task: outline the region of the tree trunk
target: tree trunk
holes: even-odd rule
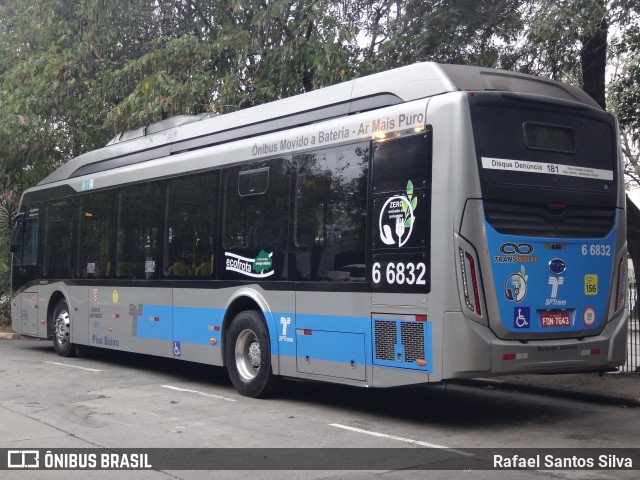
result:
[[[580,52],[583,83],[583,90],[591,96],[602,108],[606,110],[605,89],[605,78],[607,47],[607,35],[608,25],[607,12],[604,0],[596,0],[597,5],[596,9],[599,18],[594,18],[592,27],[589,30],[591,34],[583,36],[582,41],[582,47]]]

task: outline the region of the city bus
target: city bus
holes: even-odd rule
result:
[[[12,328],[21,334],[51,340],[60,356],[74,356],[77,346],[99,347],[225,367],[238,393],[257,398],[273,393],[284,377],[368,387],[387,387],[512,374],[605,371],[625,362],[627,327],[625,197],[617,121],[579,88],[534,76],[479,67],[419,63],[224,115],[178,116],[118,135],[103,148],[73,158],[23,194],[12,240]]]

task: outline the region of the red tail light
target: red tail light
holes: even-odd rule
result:
[[[616,312],[621,309],[624,305],[626,290],[626,258],[624,255],[619,262],[618,271],[617,281],[616,286],[616,291],[615,310]]]
[[[460,260],[464,294],[466,306],[473,312],[474,312],[481,316],[482,312],[480,300],[479,285],[477,272],[474,258],[470,253],[466,252],[461,248],[459,248]]]

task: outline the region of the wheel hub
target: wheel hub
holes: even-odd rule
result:
[[[261,361],[261,352],[259,343],[256,341],[250,344],[248,354],[250,362],[254,368],[259,368]]]
[[[259,371],[261,363],[261,347],[255,332],[249,329],[245,329],[238,335],[235,347],[235,359],[237,370],[243,381],[248,382],[254,379],[257,375]]]
[[[65,311],[60,311],[56,319],[54,327],[55,329],[55,333],[58,343],[62,345],[66,344],[69,340],[70,330],[70,325],[69,314]]]

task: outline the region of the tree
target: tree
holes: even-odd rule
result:
[[[367,45],[360,51],[362,71],[378,71],[420,61],[434,61],[448,63],[470,64],[483,66],[511,68],[513,60],[509,57],[523,27],[523,11],[526,7],[526,0],[480,0],[472,2],[465,0],[409,0],[405,2],[379,0],[366,2],[366,14],[358,26],[368,34]]]
[[[256,3],[239,1],[213,2],[202,0],[164,2],[157,13],[163,20],[163,35],[149,43],[147,54],[131,59],[121,68],[108,75],[108,81],[116,95],[110,100],[113,106],[106,123],[116,131],[137,126],[180,113],[220,112],[242,108],[293,95],[338,82],[345,78],[349,69],[355,43],[354,24],[348,12],[350,4],[325,1],[292,2],[287,0],[264,1]],[[117,85],[125,87],[118,92]],[[174,24],[168,20],[175,17]]]
[[[640,187],[640,113],[638,107],[640,103],[640,6],[635,5],[635,9],[629,7],[626,22],[626,30],[614,46],[613,51],[619,60],[610,91],[611,104],[619,118],[622,134],[622,152],[625,162],[625,174],[631,186],[636,188]],[[634,272],[640,272],[640,210],[627,196],[627,238],[629,251],[634,267]]]

